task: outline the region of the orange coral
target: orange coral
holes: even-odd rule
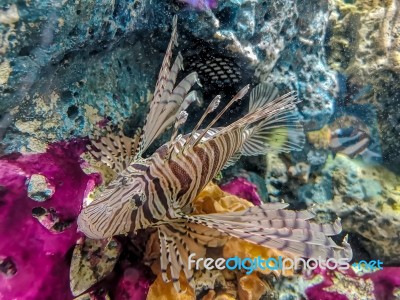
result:
[[[253,273],[254,274],[247,275],[240,278],[238,288],[239,299],[242,300],[256,300],[260,299],[262,295],[266,293],[268,291],[268,287],[258,276]]]
[[[193,214],[205,214],[214,213],[231,212],[243,210],[249,207],[253,206],[252,203],[246,200],[230,194],[223,191],[215,184],[209,183],[202,191],[194,201],[193,206],[194,206],[194,210]]]
[[[214,290],[210,290],[205,296],[203,296],[202,300],[234,300],[237,298],[232,295],[228,293],[224,292],[223,293],[219,293],[217,294]]]
[[[166,283],[162,280],[161,273],[159,273],[155,281],[150,287],[147,297],[147,300],[191,300],[195,299],[195,295],[193,289],[189,285],[187,281],[182,272],[181,272],[179,281],[181,286],[182,292],[178,293],[175,289],[172,282]]]
[[[273,258],[277,259],[280,255],[283,259],[289,257],[294,258],[294,256],[286,254],[276,249],[270,248],[265,247],[251,243],[235,238],[231,238],[225,245],[223,249],[223,257],[226,258],[237,256],[241,258],[255,258],[259,256],[263,259]],[[285,271],[282,275],[287,276],[292,276],[294,269],[285,270]],[[269,274],[272,272],[267,268],[264,270],[258,269],[256,270],[264,274]],[[281,271],[277,270],[273,272],[277,275],[281,275],[281,273]]]

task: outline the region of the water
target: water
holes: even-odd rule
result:
[[[290,0],[266,1],[235,0],[223,1],[150,1],[12,1],[0,0],[0,215],[0,294],[2,299],[88,299],[162,299],[353,299],[400,299],[399,243],[400,221],[400,155],[398,146],[400,130],[400,99],[399,4],[395,1]],[[184,293],[178,295],[172,285],[162,282],[158,236],[150,229],[98,241],[87,239],[77,229],[76,221],[83,203],[98,196],[99,190],[113,179],[113,171],[94,159],[86,149],[96,134],[105,134],[108,126],[132,138],[137,129],[143,127],[170,35],[174,15],[178,16],[178,45],[174,48],[172,62],[180,51],[185,68],[179,72],[177,82],[192,72],[197,72],[202,86],[194,84],[200,100],[187,108],[188,119],[180,129],[181,134],[190,132],[215,96],[222,95],[220,107],[204,120],[207,125],[241,88],[249,84],[251,89],[263,82],[276,87],[280,96],[293,90],[301,102],[297,105],[306,140],[298,151],[241,157],[236,163],[220,172],[213,181],[234,197],[225,194],[216,186],[208,186],[196,200],[195,213],[216,213],[242,209],[261,202],[287,202],[292,210],[313,210],[316,222],[331,223],[340,218],[343,231],[332,238],[339,246],[346,236],[353,252],[350,269],[329,271],[325,267],[310,265],[308,269],[275,277],[267,270],[258,270],[249,275],[243,270],[221,271],[216,268],[195,273],[196,290],[190,288],[183,272],[180,280]],[[287,253],[233,239],[210,250],[203,257],[219,258],[242,257],[289,258]],[[232,105],[215,126],[227,126],[247,113],[249,96]],[[293,138],[291,130],[270,132],[270,146],[278,149]],[[172,137],[171,129],[152,144],[144,154],[146,158]]]

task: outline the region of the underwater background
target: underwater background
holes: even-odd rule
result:
[[[400,299],[400,3],[396,0],[164,0],[32,0],[14,1],[0,0],[0,299],[255,299]],[[246,84],[271,83],[283,94],[294,90],[301,101],[299,109],[306,133],[306,143],[302,151],[245,158],[221,173],[196,199],[196,209],[204,213],[234,211],[263,202],[288,202],[291,209],[312,209],[320,222],[331,222],[340,216],[344,231],[336,240],[341,241],[346,235],[353,250],[353,262],[379,260],[383,262],[383,270],[351,269],[344,271],[317,270],[285,274],[208,271],[196,274],[196,290],[178,294],[171,285],[162,282],[159,269],[156,237],[151,231],[135,236],[96,241],[85,239],[77,230],[76,220],[83,201],[107,175],[107,171],[92,160],[86,149],[90,137],[97,128],[105,125],[122,126],[125,134],[131,136],[144,122],[159,70],[170,36],[173,15],[178,15],[178,49],[183,54],[184,75],[197,70],[201,83],[202,103],[189,109],[190,117],[183,131],[188,132],[196,123],[211,100],[219,93],[224,104]],[[264,249],[232,239],[221,250],[223,257],[278,256],[274,249]],[[248,98],[229,109],[219,125],[229,124],[246,112]],[[229,66],[229,72],[216,72],[221,63]],[[152,146],[152,151],[165,142],[165,137]]]

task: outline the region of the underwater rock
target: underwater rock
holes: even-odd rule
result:
[[[290,278],[286,277],[282,278],[273,285],[275,292],[279,294],[279,300],[305,299],[314,300],[318,300],[322,299],[335,300],[339,299],[344,300],[352,300],[365,299],[376,300],[397,299],[395,295],[400,285],[399,276],[400,267],[385,267],[381,270],[358,274],[353,267],[344,271],[332,271],[318,268]]]
[[[59,214],[52,208],[48,209],[41,207],[34,207],[32,210],[32,216],[38,220],[40,224],[42,224],[45,228],[54,233],[59,233],[63,231],[70,226],[72,222],[69,220],[60,220]]]
[[[307,183],[309,178],[310,172],[310,166],[307,164],[303,162],[300,162],[293,166],[290,166],[288,170],[288,174],[292,177],[298,178],[302,183]]]
[[[157,71],[162,60],[162,54],[157,52],[158,42],[166,44],[169,34],[163,39],[162,30],[166,31],[168,27],[162,28],[162,23],[169,24],[171,18],[166,4],[146,0],[142,1],[131,0],[120,2],[113,1],[104,3],[94,1],[84,2],[55,1],[45,0],[33,5],[23,3],[5,4],[0,11],[0,24],[3,33],[0,43],[0,52],[2,56],[0,63],[0,115],[6,112],[11,112],[15,119],[15,123],[5,137],[5,142],[11,146],[6,151],[44,152],[48,143],[76,136],[85,136],[93,132],[99,122],[107,118],[114,124],[118,124],[123,120],[131,117],[127,131],[134,129],[142,120],[147,105],[148,87],[153,86],[153,75]],[[137,36],[148,35],[148,29],[161,31],[153,38],[138,40]],[[148,51],[147,43],[153,46],[153,51]],[[154,17],[149,18],[143,17],[149,14]]]
[[[394,33],[400,29],[400,21],[398,17],[398,3],[396,0],[380,1],[371,1],[373,0],[348,2],[349,1],[336,0],[331,3],[333,11],[330,17],[332,31],[329,43],[330,48],[329,63],[335,68],[345,72],[355,80],[364,85],[370,81],[374,81],[389,71],[397,72],[400,71],[400,37]]]
[[[274,201],[280,201],[279,196],[283,193],[282,188],[288,181],[288,169],[286,165],[283,160],[279,156],[277,153],[266,154],[267,167],[266,176],[265,175],[266,180],[266,184],[269,196],[270,199]]]
[[[332,114],[334,98],[337,92],[335,74],[326,64],[324,48],[325,32],[329,10],[325,2],[314,5],[302,0],[257,2],[251,0],[218,2],[212,1],[184,1],[193,7],[205,2],[209,9],[197,10],[175,7],[173,3],[128,0],[124,2],[111,2],[104,5],[93,2],[88,3],[62,2],[53,5],[48,1],[42,1],[38,6],[9,5],[4,8],[4,28],[7,33],[3,48],[5,59],[1,67],[4,84],[0,112],[12,111],[16,121],[6,138],[6,142],[13,141],[8,151],[44,151],[47,143],[73,136],[84,136],[92,134],[97,125],[107,119],[114,125],[125,121],[125,130],[131,132],[142,123],[154,77],[162,58],[157,50],[164,47],[168,37],[164,33],[171,18],[171,12],[175,9],[188,34],[181,48],[194,49],[193,55],[198,55],[206,46],[239,63],[242,70],[251,63],[259,81],[276,83],[284,91],[289,89],[297,92],[303,101],[301,111],[309,128],[321,128]],[[252,70],[247,76],[246,83],[253,80]]]
[[[87,239],[80,239],[74,249],[71,262],[70,273],[70,287],[73,295],[76,296],[81,294],[111,273],[117,261],[121,251],[121,245],[115,238],[108,240],[94,240],[86,238]]]
[[[7,129],[10,125],[12,121],[12,116],[8,113],[3,114],[5,115],[0,114],[0,156],[2,155],[6,147],[6,145],[2,142],[6,131]],[[0,70],[1,73],[1,69]],[[1,65],[0,67],[1,68]]]
[[[259,1],[245,0],[243,1],[220,1],[215,9],[203,12],[182,11],[178,14],[185,20],[184,25],[186,30],[192,34],[197,40],[205,41],[226,55],[233,58],[243,65],[251,65],[256,77],[259,81],[273,83],[283,90],[292,90],[297,91],[302,102],[301,111],[305,119],[307,127],[317,129],[327,123],[334,110],[334,102],[338,92],[337,74],[327,65],[324,45],[329,16],[328,2],[324,1],[313,3],[301,0],[279,1]]]
[[[29,197],[33,200],[40,202],[42,202],[48,199],[53,195],[55,190],[54,188],[55,187],[50,184],[45,176],[38,174],[33,174],[30,178],[28,182],[28,197]]]
[[[69,253],[76,241],[80,236],[75,222],[60,232],[54,233],[43,227],[32,215],[32,210],[39,204],[27,197],[26,179],[32,175],[40,173],[55,183],[55,193],[50,199],[40,204],[48,211],[51,207],[62,214],[64,220],[75,220],[80,210],[82,200],[98,181],[97,176],[84,174],[80,166],[81,160],[79,156],[85,149],[85,144],[80,141],[72,141],[68,143],[59,143],[50,145],[47,152],[38,154],[5,156],[0,159],[0,185],[4,187],[1,196],[2,208],[0,214],[0,256],[4,268],[10,270],[12,276],[0,276],[0,297],[6,298],[35,299],[73,299],[69,289]]]
[[[248,200],[255,205],[261,205],[262,202],[260,197],[258,194],[257,190],[257,186],[248,181],[244,178],[242,177],[238,177],[225,184],[221,185],[220,188],[224,191],[237,196]]]
[[[321,214],[334,212],[341,218],[344,230],[357,233],[366,238],[360,241],[373,257],[377,257],[386,263],[399,263],[398,250],[400,246],[397,232],[400,232],[400,177],[379,165],[370,165],[358,160],[353,160],[344,155],[337,154],[334,159],[330,156],[320,175],[316,176],[315,180],[301,188],[298,195],[301,200],[310,204],[317,203],[313,209]]]
[[[399,124],[399,110],[392,108],[397,107],[400,93],[399,79],[400,63],[400,37],[398,33],[400,29],[400,20],[398,16],[399,4],[397,0],[379,1],[350,1],[337,0],[330,2],[332,11],[329,29],[331,33],[328,41],[329,47],[328,61],[330,66],[345,75],[348,79],[349,89],[358,91],[354,101],[358,103],[372,103],[378,111],[382,148],[388,166],[398,172],[400,164],[400,151],[398,145],[398,141],[400,129]]]
[[[328,155],[327,151],[323,150],[310,150],[307,154],[307,161],[313,166],[317,166],[324,165],[327,159]]]
[[[308,299],[313,300],[321,299],[334,300],[334,299],[341,300],[363,299],[368,300],[374,300],[376,299],[373,294],[374,288],[373,283],[371,280],[360,278],[353,276],[352,272],[345,274],[337,271],[329,272],[326,270],[317,270],[309,277],[317,276],[320,282],[316,284],[313,284],[304,291]]]

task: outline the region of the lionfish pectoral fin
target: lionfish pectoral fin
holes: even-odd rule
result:
[[[225,169],[229,167],[234,165],[241,157],[242,156],[240,152],[236,152],[233,156],[231,156],[227,162],[225,164],[222,169]]]
[[[305,140],[303,127],[300,121],[300,116],[296,105],[299,101],[297,100],[296,96],[291,93],[275,98],[278,93],[277,89],[271,85],[267,84],[260,84],[252,90],[250,95],[249,114],[242,119],[244,120],[239,120],[238,125],[242,125],[246,122],[252,123],[256,119],[254,127],[248,127],[245,131],[246,140],[241,150],[242,155],[250,156],[264,154],[271,151],[278,152],[285,152],[302,150]],[[257,122],[257,114],[263,115],[262,119]]]
[[[259,108],[265,106],[268,102],[273,100],[277,98],[279,91],[274,85],[266,83],[261,83],[263,84],[259,84],[254,88],[253,88],[250,94],[249,105],[249,112],[253,112],[257,110]]]
[[[138,147],[140,134],[140,129],[138,129],[134,137],[130,138],[126,136],[122,133],[122,128],[119,128],[119,133],[115,134],[108,125],[105,129],[105,134],[98,130],[90,138],[91,144],[87,146],[90,153],[97,159],[104,163],[118,174],[125,169],[135,159]]]
[[[180,52],[177,56],[171,69],[170,64],[172,54],[173,46],[177,44],[177,18],[174,16],[173,29],[171,37],[161,68],[155,90],[153,98],[150,105],[150,110],[147,116],[139,147],[138,156],[141,156],[146,149],[168,128],[174,123],[182,111],[185,110],[190,103],[198,99],[197,93],[188,93],[195,83],[199,83],[199,79],[197,73],[193,72],[188,75],[176,86],[175,85],[178,73],[183,67],[183,58]]]
[[[283,209],[286,204],[276,203],[252,207],[242,211],[230,213],[188,216],[188,221],[210,227],[216,229],[225,234],[242,239],[249,242],[272,248],[303,257],[324,259],[333,257],[337,259],[342,258],[349,260],[352,258],[352,251],[350,246],[345,239],[342,246],[338,246],[330,237],[341,232],[342,228],[339,219],[333,224],[318,224],[308,221],[315,215],[308,211],[293,211]]]
[[[195,290],[194,273],[196,266],[195,264],[190,265],[189,257],[191,254],[195,254],[194,259],[199,258],[204,258],[207,247],[213,247],[222,246],[225,241],[225,235],[215,230],[197,224],[183,223],[169,223],[171,224],[160,225],[158,228],[158,233],[160,241],[160,260],[162,275],[164,282],[172,281],[175,288],[178,292],[181,291],[179,279],[182,270],[190,286]],[[170,271],[170,278],[168,278],[168,266]]]

